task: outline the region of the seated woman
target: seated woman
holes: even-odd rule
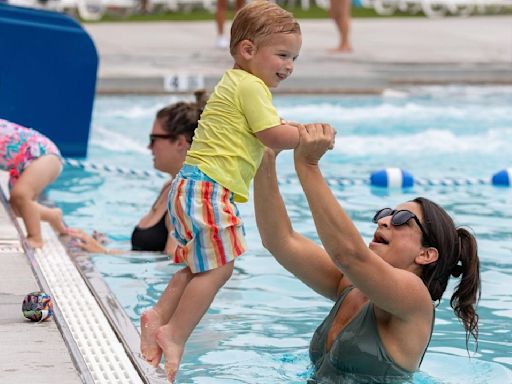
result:
[[[476,340],[478,333],[478,315],[474,310],[480,294],[480,275],[476,240],[466,229],[456,228],[451,218],[440,206],[422,196],[392,208],[378,210],[372,221],[378,225],[373,238],[367,247],[350,218],[332,193],[322,175],[318,163],[330,146],[334,135],[330,126],[319,124],[299,126],[300,142],[294,153],[296,171],[308,202],[323,248],[294,231],[278,188],[275,166],[275,153],[267,149],[254,182],[254,193],[256,218],[263,244],[283,266],[315,291],[335,302],[333,308],[314,334],[310,344],[310,357],[314,367],[312,382],[344,383],[343,378],[352,377],[357,382],[395,383],[410,380],[412,373],[418,370],[431,338],[435,315],[435,302],[440,300],[446,289],[450,276],[461,277],[449,302],[466,329],[466,346],[471,333]]]
[[[155,168],[170,175],[172,179],[165,183],[150,210],[142,217],[132,233],[131,239],[132,251],[150,251],[163,252],[172,255],[176,246],[174,238],[169,235],[172,228],[167,213],[167,198],[172,180],[181,168],[190,145],[201,114],[206,101],[206,91],[195,91],[196,102],[180,102],[165,107],[157,112],[150,135],[148,148],[152,151]],[[90,235],[79,229],[69,229],[68,233],[78,240],[78,246],[87,252],[102,253],[123,253],[127,251],[108,249],[103,245],[97,234]]]

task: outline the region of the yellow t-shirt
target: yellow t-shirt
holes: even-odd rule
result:
[[[233,192],[235,201],[244,202],[248,200],[250,183],[254,176],[262,158],[264,146],[255,135],[256,132],[279,125],[280,119],[275,108],[272,104],[272,96],[268,88],[261,79],[243,70],[231,69],[224,74],[211,95],[201,116],[198,127],[195,131],[193,142],[185,160],[186,164],[194,165],[218,183]]]

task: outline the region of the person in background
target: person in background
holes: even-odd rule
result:
[[[338,31],[339,41],[339,45],[330,51],[333,53],[351,53],[353,50],[351,40],[351,10],[352,0],[330,0],[329,14],[333,20]]]
[[[62,160],[59,149],[51,140],[39,132],[0,118],[0,169],[9,172],[10,207],[17,216],[22,218],[26,229],[26,241],[32,248],[40,248],[44,245],[41,230],[41,220],[49,223],[58,234],[66,234],[66,229],[60,208],[50,208],[39,203],[37,199],[41,192],[59,176],[63,167]]]
[[[203,89],[195,92],[195,102],[179,102],[165,107],[157,112],[149,138],[148,147],[153,155],[154,169],[170,174],[170,179],[163,186],[157,198],[149,210],[140,220],[133,230],[131,237],[131,247],[133,251],[149,251],[162,252],[172,256],[176,247],[176,242],[169,234],[172,229],[167,213],[167,198],[172,180],[182,166],[191,142],[206,100],[206,93]],[[68,229],[69,235],[78,240],[77,245],[85,251],[97,253],[116,254],[126,253],[126,250],[107,249],[99,238],[100,234],[95,233],[91,236],[79,229]]]
[[[216,48],[224,49],[229,46],[229,37],[225,33],[224,28],[226,16],[226,12],[228,4],[228,0],[218,0],[216,7],[215,20],[217,32],[217,36],[215,44]],[[245,4],[245,0],[234,0],[235,6],[235,12],[239,11]]]
[[[450,299],[450,304],[466,330],[466,346],[471,334],[476,340],[478,335],[478,316],[476,308],[480,295],[480,268],[476,239],[466,229],[456,226],[444,209],[430,200],[419,197],[392,208],[379,209],[372,219],[377,227],[368,247],[322,176],[318,161],[331,146],[332,134],[327,127],[318,124],[299,127],[300,142],[294,152],[295,168],[306,197],[322,247],[294,230],[279,191],[275,163],[277,151],[267,149],[254,181],[254,196],[256,219],[263,244],[281,265],[318,293],[336,303],[313,335],[309,350],[315,373],[309,382],[345,382],[384,383],[409,381],[413,372],[418,370],[431,338],[435,316],[436,302],[440,301],[451,277],[458,278],[458,283]]]

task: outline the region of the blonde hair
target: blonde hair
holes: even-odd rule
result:
[[[231,29],[230,52],[233,57],[239,44],[242,40],[249,40],[256,45],[260,44],[270,36],[278,33],[301,34],[300,25],[290,12],[286,11],[276,4],[265,0],[255,0],[238,11],[233,21]]]

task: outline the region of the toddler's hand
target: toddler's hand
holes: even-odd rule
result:
[[[320,159],[326,152],[328,150],[333,148],[334,142],[335,130],[329,124],[323,123],[317,123],[313,124],[308,124],[303,126],[299,125],[298,129],[299,129],[300,140],[298,145],[294,152],[295,162],[310,165],[317,165]]]

